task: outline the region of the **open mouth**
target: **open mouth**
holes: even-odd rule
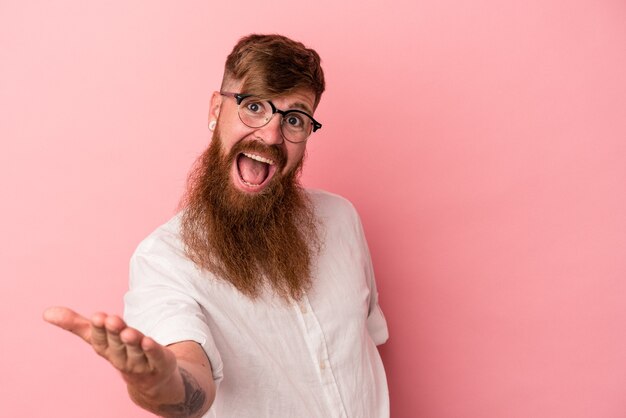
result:
[[[238,176],[244,186],[244,188],[250,191],[256,191],[264,187],[272,178],[276,171],[276,164],[273,160],[251,152],[244,152],[237,155],[236,162]]]

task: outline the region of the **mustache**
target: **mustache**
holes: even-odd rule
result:
[[[241,141],[235,144],[230,151],[227,157],[228,163],[232,163],[239,154],[243,152],[247,152],[258,153],[267,156],[277,164],[277,168],[281,169],[285,166],[287,158],[283,147],[278,145],[267,145],[257,140],[252,140],[250,141]]]

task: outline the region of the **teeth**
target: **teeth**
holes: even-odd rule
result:
[[[243,153],[245,156],[251,159],[265,163],[270,165],[274,165],[275,164],[274,161],[254,154],[247,153]]]
[[[241,181],[245,184],[250,187],[257,187],[260,185],[258,184],[253,184],[246,181],[242,178],[241,177]]]

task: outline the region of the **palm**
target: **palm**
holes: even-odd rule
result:
[[[55,307],[47,309],[44,313],[44,320],[76,335],[92,346],[97,353],[106,359],[117,369],[121,372],[126,381],[135,385],[149,387],[170,376],[176,370],[176,358],[167,348],[160,345],[134,328],[128,327],[122,319],[118,316],[101,313],[94,314],[90,320],[66,307]]]

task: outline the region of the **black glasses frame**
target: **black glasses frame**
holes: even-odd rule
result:
[[[297,113],[302,114],[308,117],[313,123],[312,132],[316,131],[322,127],[322,124],[315,120],[312,116],[305,112],[300,110],[295,109],[286,111],[279,109],[269,100],[264,100],[269,103],[272,109],[272,115],[278,113],[283,117],[290,113]],[[237,105],[239,106],[243,100],[249,97],[255,96],[251,94],[247,94],[228,92],[224,92],[220,91],[221,95],[235,98]],[[264,124],[260,127],[265,126]],[[268,121],[266,124],[270,122]]]

